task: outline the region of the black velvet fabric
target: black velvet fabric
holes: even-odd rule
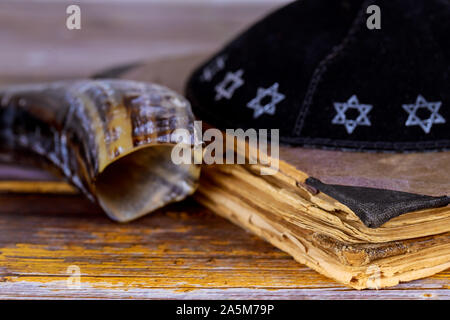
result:
[[[186,93],[198,117],[220,128],[268,128],[280,129],[280,140],[291,145],[312,146],[344,150],[399,151],[433,151],[450,149],[450,0],[304,0],[294,2],[266,17],[232,41],[193,73],[187,84]],[[377,4],[381,9],[381,30],[369,30],[366,25],[368,5]],[[232,74],[238,81],[225,81]],[[220,93],[221,84],[225,94]]]
[[[379,189],[325,184],[314,178],[308,178],[305,183],[328,195],[349,207],[361,220],[367,226],[371,228],[376,228],[393,218],[405,213],[411,212],[423,209],[442,207],[450,204],[450,197],[445,196],[441,197],[434,197],[395,191]]]

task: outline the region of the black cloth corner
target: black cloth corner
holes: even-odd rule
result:
[[[439,197],[434,197],[396,191],[372,188],[336,185],[324,184],[319,180],[311,177],[306,180],[306,184],[317,189],[344,204],[352,210],[361,220],[365,225],[371,228],[376,228],[382,225],[391,219],[406,213],[424,209],[443,207],[450,204],[450,197],[445,196]]]
[[[193,73],[187,84],[186,93],[198,117],[220,128],[280,129],[280,140],[291,145],[310,146],[344,150],[397,151],[437,151],[450,149],[450,40],[450,0],[302,0],[290,4],[269,15],[232,41]],[[367,26],[367,8],[374,4],[381,8],[381,29],[370,30]]]

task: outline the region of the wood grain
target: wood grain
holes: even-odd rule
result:
[[[49,199],[23,195],[12,197],[0,196],[2,211],[0,218],[0,293],[2,298],[32,297],[135,298],[281,298],[285,299],[388,298],[449,298],[449,272],[441,273],[430,278],[401,285],[389,290],[373,291],[355,291],[332,282],[323,276],[299,264],[286,254],[210,212],[189,200],[128,224],[113,223],[91,204],[75,197],[53,197]],[[72,265],[79,266],[81,273],[81,285],[79,289],[67,287],[67,268]],[[42,207],[38,209],[31,205],[27,209],[18,210],[19,203],[35,204],[38,199]]]
[[[0,299],[31,298],[105,298],[246,299],[450,299],[450,269],[429,278],[399,285],[388,290],[370,291],[356,291],[340,285],[294,261],[290,256],[206,210],[191,200],[180,203],[128,224],[117,224],[108,219],[99,208],[78,195],[8,194],[1,193],[0,198]],[[0,6],[0,84],[82,77],[86,77],[104,68],[118,64],[190,53],[211,51],[262,15],[273,8],[273,4],[250,5],[172,6],[141,3],[130,5],[117,3],[105,4],[81,3],[82,11],[85,16],[81,31],[66,31],[64,24],[66,2],[31,2],[1,1]],[[67,268],[72,265],[79,266],[81,273],[81,288],[67,287]]]

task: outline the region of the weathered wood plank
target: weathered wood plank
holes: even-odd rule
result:
[[[55,206],[54,210],[21,210],[11,207],[11,203],[27,203],[36,196],[17,195],[13,197],[2,195],[0,199],[0,298],[28,297],[67,298],[72,297],[95,298],[304,298],[312,299],[333,298],[450,298],[450,270],[426,279],[409,283],[387,290],[358,292],[342,286],[295,262],[292,258],[256,237],[244,231],[189,200],[128,224],[118,224],[111,221],[94,206],[82,200],[71,197],[59,197],[40,198],[41,206]],[[68,266],[78,266],[81,273],[81,288],[67,287]]]

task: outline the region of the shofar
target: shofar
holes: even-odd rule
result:
[[[193,140],[194,133],[193,116],[189,102],[181,96],[164,87],[153,84],[122,80],[81,80],[45,84],[12,86],[0,88],[0,161],[8,163],[23,163],[37,165],[62,175],[92,200],[96,200],[112,219],[123,222],[137,218],[169,203],[181,200],[196,190],[201,167],[195,165],[175,165],[171,160],[171,151],[176,142],[172,134],[175,129],[188,129]]]

